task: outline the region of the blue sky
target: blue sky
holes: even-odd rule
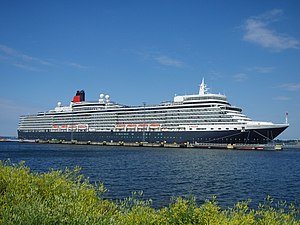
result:
[[[19,115],[34,113],[54,108],[59,100],[67,106],[77,90],[85,89],[87,100],[97,100],[100,93],[110,94],[112,101],[130,105],[154,104],[173,99],[174,94],[193,94],[198,92],[198,86],[204,76],[211,92],[226,94],[231,104],[241,107],[246,115],[255,120],[270,121],[277,123],[285,123],[285,112],[289,113],[290,127],[278,138],[287,139],[300,139],[300,28],[300,1],[258,1],[254,0],[244,1],[73,1],[25,1],[1,0],[0,8],[0,135],[16,135]]]

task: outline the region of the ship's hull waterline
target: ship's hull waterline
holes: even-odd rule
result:
[[[102,142],[127,142],[132,143],[136,142],[161,143],[231,143],[254,144],[264,144],[269,142],[275,138],[287,128],[285,127],[278,127],[280,128],[266,129],[245,130],[244,132],[234,130],[228,131],[191,131],[185,132],[181,131],[155,132],[26,132],[18,131],[18,135],[19,139],[34,140],[54,140],[69,141]]]

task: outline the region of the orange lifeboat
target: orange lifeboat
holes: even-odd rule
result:
[[[136,128],[137,125],[135,124],[129,124],[128,123],[127,128]]]
[[[77,126],[79,127],[77,128],[82,129],[87,129],[88,125],[82,124]]]
[[[71,129],[76,129],[78,127],[75,125],[68,125],[68,128]]]
[[[159,128],[160,126],[160,124],[150,124],[150,128],[154,128],[152,129],[156,128]]]
[[[148,127],[148,124],[138,124],[138,128],[144,128]]]

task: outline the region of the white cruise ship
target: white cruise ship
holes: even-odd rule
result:
[[[230,104],[225,95],[208,93],[207,87],[203,78],[198,94],[175,96],[173,101],[169,102],[163,102],[157,105],[127,106],[110,101],[110,96],[101,94],[98,101],[93,102],[85,101],[85,95],[84,91],[78,91],[69,106],[64,106],[59,102],[53,110],[32,115],[25,115],[20,117],[18,132],[18,139],[37,140],[52,140],[105,142],[119,142],[180,143],[231,143],[258,144],[267,143],[274,139],[288,127],[288,124],[275,124],[271,122],[266,122],[254,121],[243,114],[241,109]]]

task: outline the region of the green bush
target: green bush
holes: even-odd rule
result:
[[[299,209],[293,205],[289,205],[284,202],[274,204],[272,198],[267,197],[264,203],[259,205],[256,209],[250,209],[249,206],[250,201],[244,202],[239,202],[231,208],[223,210],[219,207],[215,198],[208,200],[202,205],[198,206],[194,197],[180,198],[174,198],[169,206],[158,209],[152,208],[150,200],[146,201],[142,200],[142,193],[133,193],[132,197],[114,202],[103,198],[103,194],[106,190],[102,183],[93,185],[80,174],[78,167],[71,171],[67,169],[63,171],[60,170],[56,171],[52,170],[46,173],[37,173],[31,172],[29,168],[25,166],[23,161],[16,166],[9,162],[0,161],[0,224],[300,224]]]

